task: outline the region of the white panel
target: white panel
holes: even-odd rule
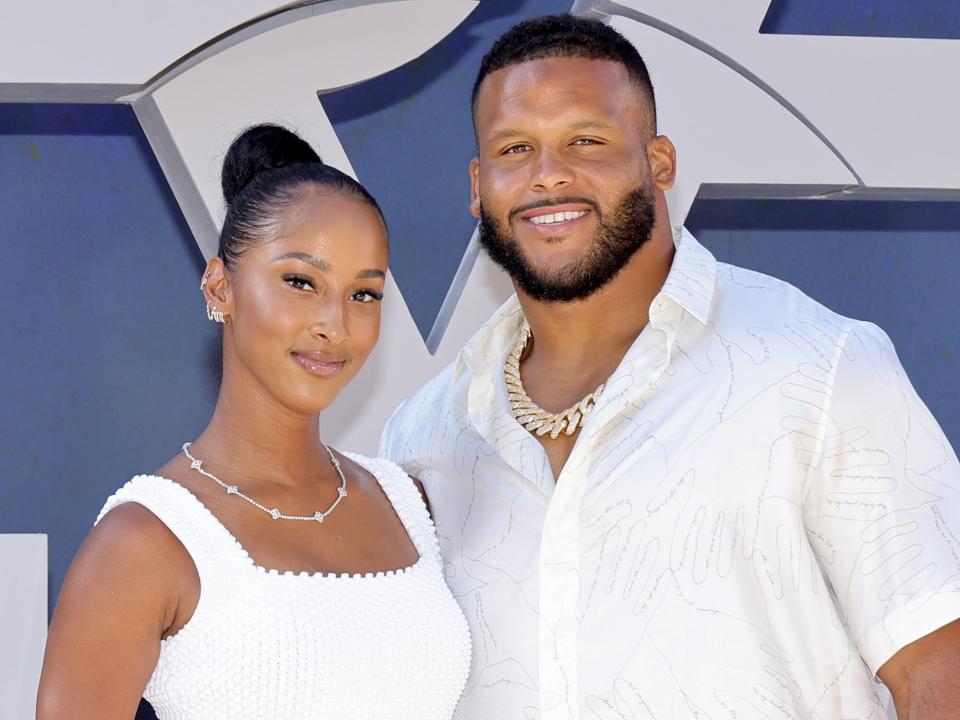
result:
[[[189,178],[168,177],[172,185],[188,183],[196,187],[217,227],[222,223],[223,206],[219,178],[223,157],[230,142],[244,127],[264,121],[276,121],[292,127],[316,148],[326,162],[352,174],[352,168],[317,98],[317,92],[351,85],[394,69],[419,56],[443,38],[476,7],[477,2],[460,0],[398,0],[322,14],[274,29],[231,47],[178,75],[151,95],[186,167]],[[206,255],[212,254],[213,248],[198,238]],[[153,129],[145,127],[148,137]]]
[[[291,3],[274,0],[236,0],[222,1],[166,0],[159,2],[144,0],[85,0],[79,3],[60,0],[4,0],[0,28],[0,83],[76,83],[141,85],[185,54],[236,26]]]
[[[820,184],[853,185],[857,180],[821,140],[773,98],[734,70],[687,43],[652,27],[616,17],[611,24],[633,42],[645,59],[655,86],[658,109],[658,132],[669,136],[678,150],[678,181],[668,196],[671,217],[675,223],[684,219],[702,183]]]
[[[956,130],[960,107],[956,75],[960,62],[960,40],[770,35],[758,33],[770,0],[743,0],[721,3],[710,0],[622,0],[619,4],[676,27],[730,57],[768,83],[808,118],[837,148],[868,186],[881,187],[960,189],[960,134]],[[689,93],[684,106],[707,122],[725,106],[700,104],[698,69],[683,65],[663,65],[653,78],[658,90],[677,87]],[[763,125],[752,121],[751,107],[738,109],[742,123],[754,132],[763,132]],[[596,9],[615,14],[617,3],[599,1]],[[807,165],[802,163],[793,169],[802,175]]]
[[[35,716],[36,695],[47,633],[47,536],[40,534],[0,534],[0,659],[0,716],[5,720],[32,720]]]

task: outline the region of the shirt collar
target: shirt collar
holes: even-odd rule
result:
[[[652,304],[650,312],[652,324],[673,305],[687,312],[703,326],[709,322],[716,281],[717,263],[713,255],[683,226],[675,226],[672,231],[676,250],[667,279]],[[494,369],[501,370],[505,354],[514,345],[524,314],[514,293],[477,332],[459,353],[454,364],[454,381],[467,372],[482,374]]]
[[[454,364],[453,377],[455,383],[464,373],[471,372],[478,376],[488,372],[493,367],[502,367],[504,353],[514,345],[523,320],[523,313],[516,294],[512,294],[507,300],[475,334],[459,352]]]
[[[693,235],[683,226],[677,226],[672,229],[676,251],[668,276],[656,299],[666,298],[674,302],[704,325],[708,323],[712,305],[716,281],[717,263],[713,255],[695,239]]]

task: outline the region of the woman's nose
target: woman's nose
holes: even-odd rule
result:
[[[322,338],[332,345],[338,345],[349,338],[349,333],[346,322],[346,313],[342,303],[332,301],[324,304],[318,311],[311,324],[310,331],[314,337]]]

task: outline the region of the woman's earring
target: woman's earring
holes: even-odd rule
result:
[[[214,321],[218,323],[225,324],[225,317],[222,311],[218,310],[210,301],[207,301],[206,308],[208,320]],[[208,275],[203,275],[200,286],[201,291],[204,290],[208,282]]]
[[[208,301],[206,305],[206,308],[208,320],[214,321],[218,323],[225,324],[225,318],[223,312],[217,309]]]

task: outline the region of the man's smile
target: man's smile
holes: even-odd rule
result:
[[[550,225],[572,220],[577,219],[587,214],[587,211],[582,211],[576,212],[570,211],[551,213],[531,217],[529,220],[536,225]]]
[[[566,204],[560,205],[541,207],[523,212],[519,216],[521,221],[532,226],[537,231],[541,233],[548,231],[553,235],[559,230],[566,230],[577,222],[591,213],[591,209],[580,204]]]

